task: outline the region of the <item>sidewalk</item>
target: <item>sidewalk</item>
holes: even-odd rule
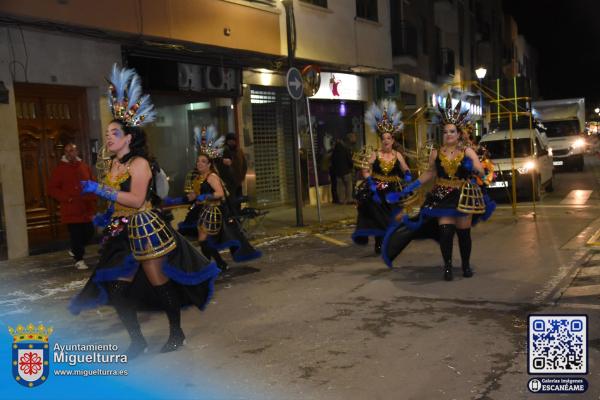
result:
[[[283,206],[264,210],[268,213],[250,221],[246,227],[249,238],[254,244],[260,243],[277,237],[288,236],[303,232],[308,233],[331,229],[339,225],[353,224],[356,220],[356,207],[351,205],[323,204],[321,208],[321,221],[319,225],[316,206],[304,206],[303,211],[304,226],[300,227],[296,226],[296,209],[292,206]],[[69,263],[70,259],[66,253],[66,241],[64,248],[41,252],[16,260],[8,260],[0,261],[0,268],[9,265],[18,265],[27,264],[26,260],[32,257],[42,259],[48,258],[56,262],[60,260]],[[97,253],[97,245],[89,245],[86,254],[86,258]]]

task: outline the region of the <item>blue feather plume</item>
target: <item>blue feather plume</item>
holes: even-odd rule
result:
[[[155,120],[157,114],[154,110],[154,106],[151,101],[149,95],[142,95],[142,89],[141,80],[134,69],[121,68],[115,63],[112,68],[110,77],[109,100],[110,108],[114,118],[120,120],[125,124],[131,126],[138,126],[146,124]]]
[[[378,124],[382,121],[384,114],[384,110],[387,114],[387,117],[394,127],[394,131],[398,131],[403,129],[403,124],[401,120],[402,114],[398,109],[395,101],[387,99],[379,101],[379,105],[373,102],[365,114],[364,122],[376,133],[378,130]]]

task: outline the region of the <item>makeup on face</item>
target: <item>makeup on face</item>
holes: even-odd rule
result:
[[[108,125],[105,136],[107,145],[110,151],[115,152],[121,149],[127,142],[125,136],[126,136],[120,124],[113,122]]]

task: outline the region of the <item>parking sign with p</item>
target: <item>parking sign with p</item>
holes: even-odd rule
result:
[[[379,77],[378,81],[379,97],[386,98],[391,98],[396,97],[400,95],[400,80],[398,74],[394,74],[392,75],[383,75]]]

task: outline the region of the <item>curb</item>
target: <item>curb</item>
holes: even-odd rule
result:
[[[347,218],[336,221],[318,224],[312,224],[301,227],[293,227],[283,228],[279,230],[273,235],[257,238],[251,241],[252,245],[260,246],[262,244],[278,238],[289,237],[300,234],[311,234],[322,233],[326,231],[351,224],[355,223],[355,219],[351,218]]]

